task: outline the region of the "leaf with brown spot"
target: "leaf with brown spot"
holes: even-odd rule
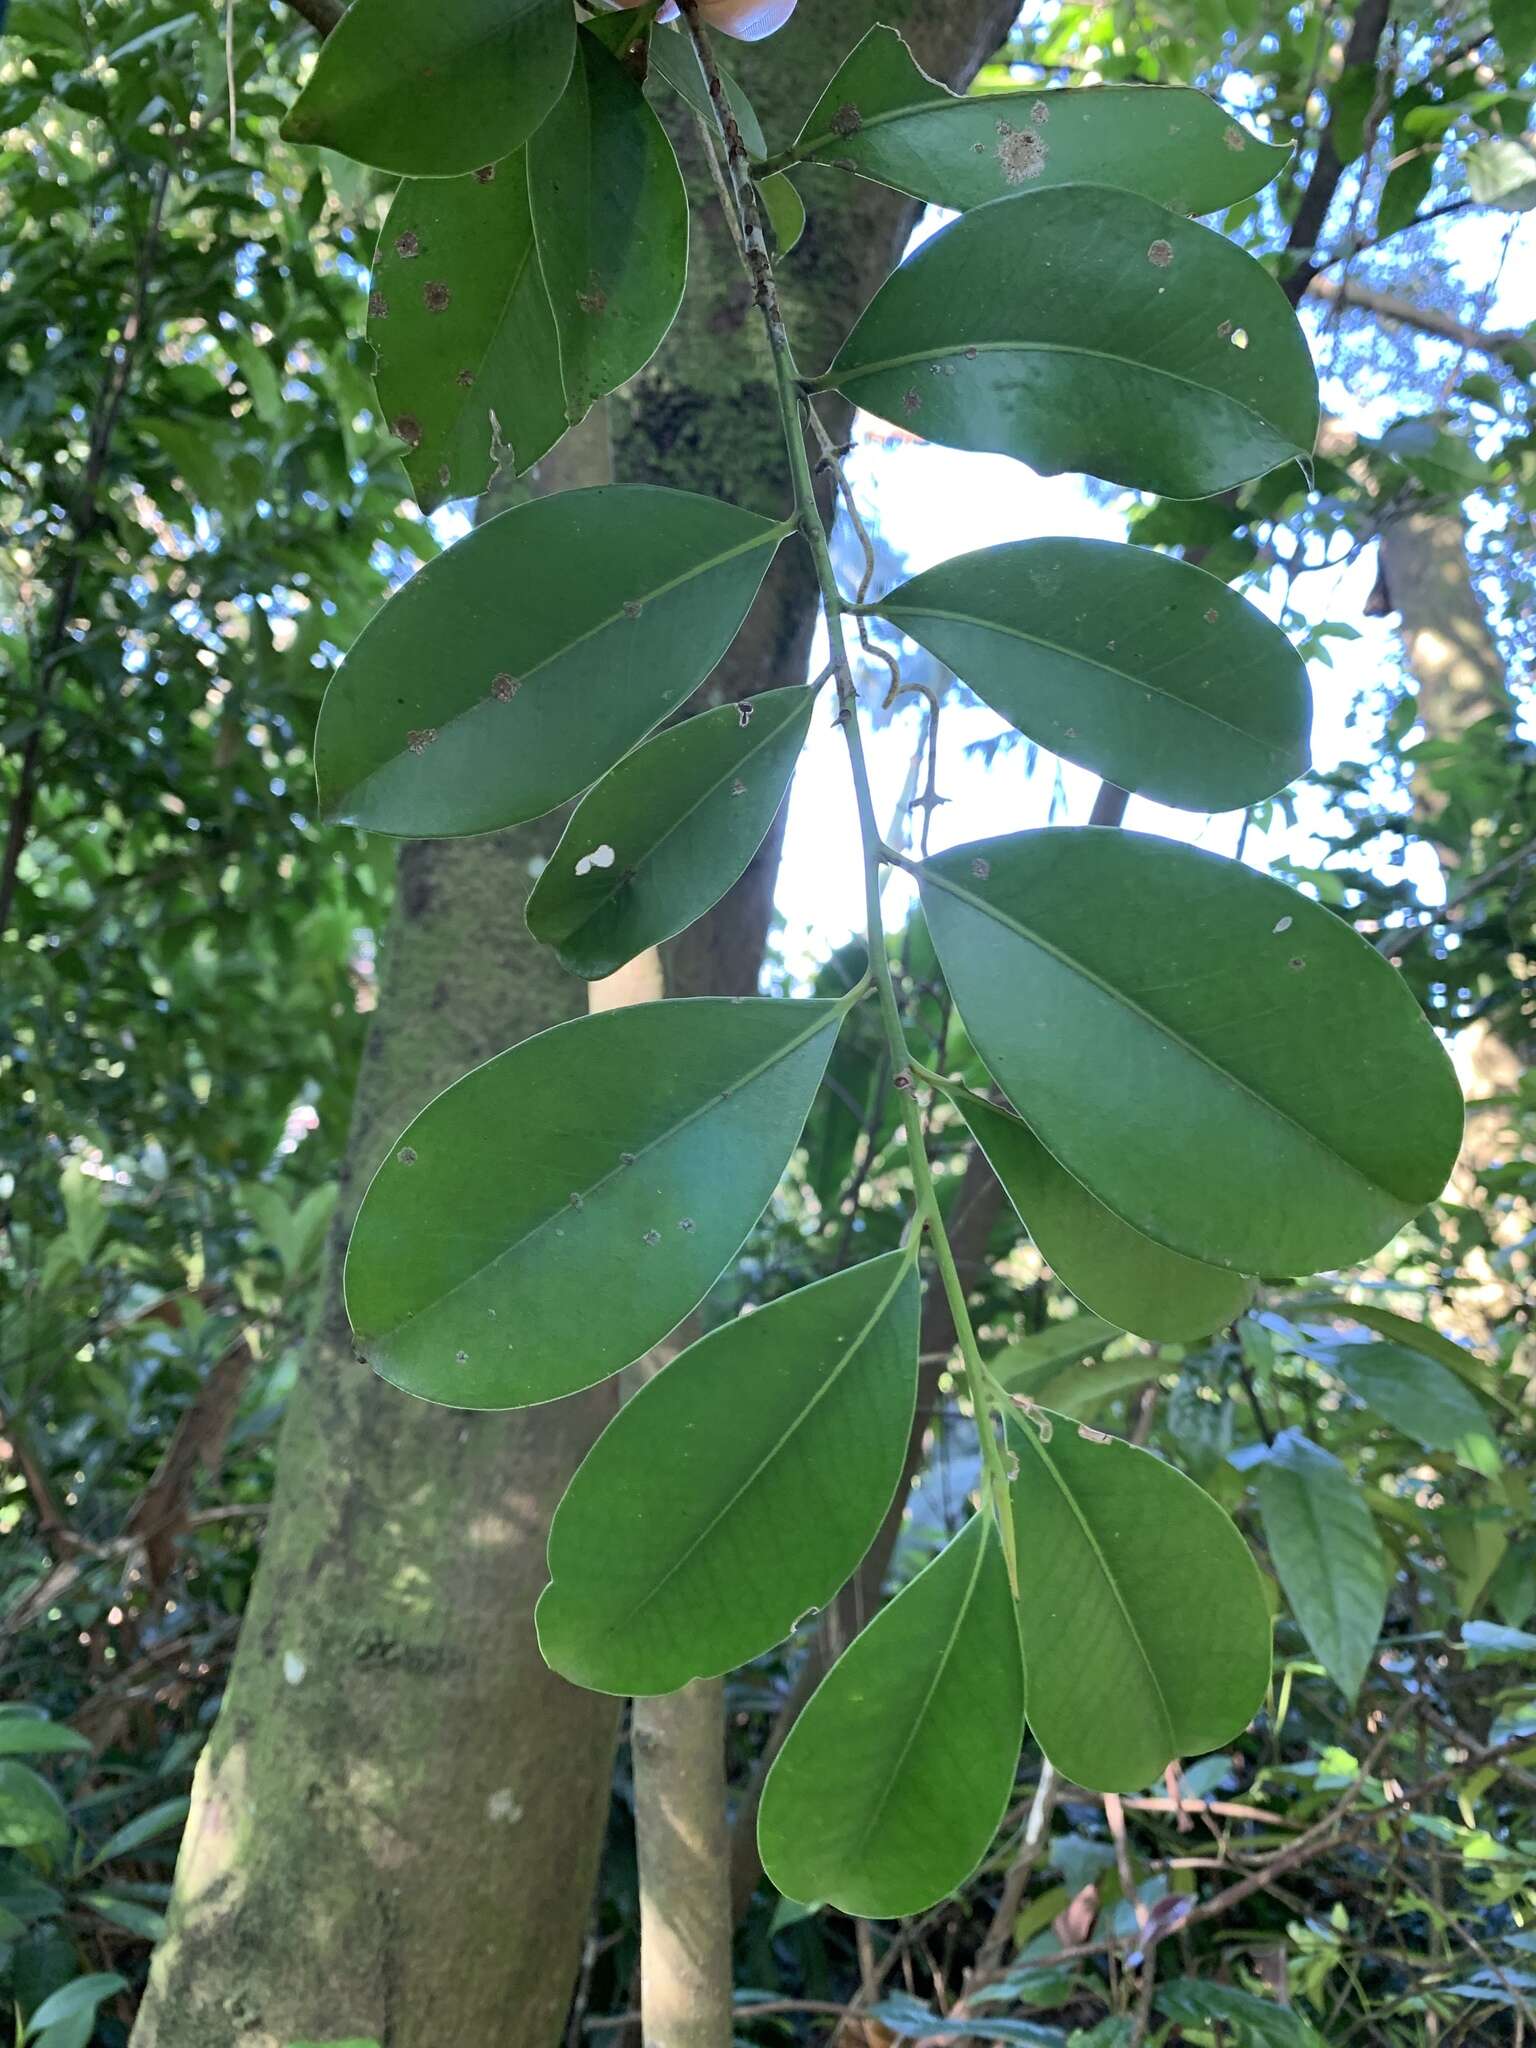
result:
[[[396,193],[377,248],[367,336],[376,354],[375,379],[384,416],[410,415],[417,429],[404,463],[419,505],[428,512],[451,498],[478,496],[495,472],[498,445],[511,472],[521,475],[556,445],[567,425],[555,327],[536,254],[527,188],[526,151],[519,150],[500,165],[498,177],[405,180]]]
[[[792,154],[801,161],[844,169],[934,204],[965,211],[1020,187],[1089,181],[1133,191],[1184,215],[1214,212],[1258,191],[1278,175],[1293,153],[1250,135],[1205,94],[1188,88],[1129,85],[1034,89],[1015,93],[957,95],[922,71],[896,29],[879,24],[871,28],[842,64],[805,123]]]

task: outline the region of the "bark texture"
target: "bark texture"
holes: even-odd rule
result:
[[[532,1628],[550,1512],[585,1450],[617,1404],[613,1387],[517,1414],[469,1414],[410,1400],[355,1360],[340,1287],[344,1247],[361,1193],[399,1129],[438,1091],[514,1040],[582,1012],[586,992],[528,937],[522,904],[563,820],[556,816],[507,833],[403,847],[378,1009],[360,1085],[320,1318],[279,1441],[277,1495],[224,1706],[198,1771],[169,1924],[134,2035],[135,2048],[266,2048],[351,2037],[407,2048],[453,2039],[493,2044],[554,2041],[565,2013],[606,1813],[617,1703],[570,1687],[542,1665]],[[601,480],[608,462],[601,415],[564,446],[545,487]]]

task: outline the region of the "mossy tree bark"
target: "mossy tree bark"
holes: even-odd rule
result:
[[[559,819],[476,840],[406,847],[377,1022],[360,1091],[324,1306],[280,1440],[278,1492],[229,1690],[198,1777],[170,1915],[133,2048],[264,2048],[352,2036],[395,2048],[464,2041],[495,2048],[545,2048],[558,2039],[578,1961],[608,1799],[615,1708],[555,1680],[540,1663],[531,1622],[549,1517],[576,1463],[613,1406],[612,1388],[518,1414],[473,1416],[410,1402],[354,1361],[340,1293],[341,1250],[360,1194],[391,1138],[431,1095],[504,1045],[582,1009],[585,992],[531,945],[521,919],[531,868],[558,837]],[[779,510],[788,502],[766,360],[692,129],[680,118],[673,127],[697,201],[688,302],[666,348],[611,408],[614,472]],[[791,134],[839,60],[877,17],[896,23],[934,74],[963,84],[1007,31],[1012,0],[862,0],[842,8],[807,7],[782,37],[741,55],[739,67],[775,142]],[[812,222],[784,280],[809,364],[823,362],[896,257],[917,210],[894,194],[833,173],[807,183]],[[783,820],[750,872],[706,923],[670,949],[668,992],[750,992],[760,972]],[[743,635],[699,702],[742,696],[802,677],[815,620],[814,580],[800,550],[784,549]]]

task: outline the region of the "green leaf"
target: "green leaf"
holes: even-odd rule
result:
[[[1323,2048],[1322,2039],[1299,2013],[1229,1986],[1181,1979],[1159,1987],[1155,1997],[1158,2010],[1166,2017],[1186,2025],[1200,2026],[1211,2021],[1217,2022],[1238,2048]]]
[[[1317,421],[1317,382],[1302,332],[1280,288],[1258,264],[1220,236],[1130,193],[1084,183],[996,200],[965,215],[923,244],[879,289],[820,384],[914,433],[949,446],[1014,455],[1045,475],[1072,469],[1180,499],[1214,494],[1311,452]]]
[[[1469,192],[1476,203],[1515,212],[1536,208],[1536,151],[1519,139],[1508,137],[1493,137],[1480,140],[1467,152],[1466,165]]]
[[[0,1757],[30,1754],[90,1753],[92,1746],[88,1739],[72,1728],[28,1715],[0,1715]]]
[[[1020,1582],[1018,1608],[1026,1678],[1026,1714],[1032,1734],[1058,1771],[1092,1790],[1127,1792],[1150,1785],[1172,1759],[1213,1750],[1243,1731],[1263,1700],[1270,1672],[1270,1625],[1259,1573],[1240,1535],[1218,1505],[1190,1480],[1149,1452],[1080,1428],[1065,1417],[1044,1415],[1041,1424],[1009,1427],[1021,1468],[1012,1490]]]
[[[1044,1329],[1004,1347],[988,1363],[993,1376],[1006,1388],[1036,1396],[1039,1388],[1052,1382],[1063,1369],[1122,1337],[1121,1328],[1096,1315],[1082,1314],[1046,1324]]]
[[[538,255],[558,338],[566,417],[579,422],[592,404],[644,367],[666,334],[680,305],[687,269],[688,199],[671,143],[637,81],[590,33],[578,36],[578,59],[560,104],[529,146],[528,177]]]
[[[695,999],[635,1006],[562,1023],[492,1059],[443,1092],[410,1125],[366,1191],[347,1256],[344,1290],[353,1327],[374,1370],[410,1393],[459,1408],[506,1408],[544,1401],[602,1380],[660,1341],[701,1299],[761,1214],[794,1147],[841,1021],[841,1007],[829,1001]]]
[[[897,30],[880,24],[870,29],[837,71],[794,144],[794,157],[848,170],[933,204],[964,211],[1018,188],[1089,182],[1128,189],[1184,215],[1211,212],[1258,192],[1284,169],[1292,150],[1257,140],[1203,93],[1182,87],[1102,86],[959,97],[923,72]]]
[[[106,1999],[128,1989],[127,1980],[115,1973],[96,1973],[76,1978],[53,1993],[31,2014],[21,2038],[28,2041],[44,2030],[82,2015],[93,2016]],[[91,2029],[81,2038],[88,2041]]]
[[[715,114],[688,32],[682,27],[657,26],[649,42],[649,66],[714,133]],[[748,97],[736,79],[717,57],[716,64],[729,106],[750,156],[762,159],[768,152],[762,127]]]
[[[1527,0],[1490,0],[1490,14],[1493,30],[1505,57],[1511,82],[1517,81],[1536,60],[1536,18],[1532,14]]]
[[[390,598],[353,647],[327,689],[315,745],[323,808],[333,818],[408,837],[475,833],[540,815],[587,786],[697,689],[736,636],[785,528],[717,500],[652,487],[619,485],[559,493],[500,513],[432,561]]]
[[[718,901],[743,873],[763,842],[788,789],[815,701],[813,691],[795,686],[717,708],[662,732],[628,755],[582,799],[527,902],[527,922],[534,937],[556,949],[563,966],[590,979],[609,975],[633,956],[683,930]]]
[[[1518,1413],[1520,1405],[1501,1385],[1498,1378],[1473,1352],[1446,1336],[1431,1323],[1413,1320],[1372,1302],[1356,1302],[1332,1296],[1314,1296],[1291,1302],[1287,1312],[1322,1311],[1335,1318],[1352,1321],[1448,1367],[1478,1394]]]
[[[783,257],[792,251],[803,234],[806,218],[805,207],[796,188],[786,175],[778,174],[765,179],[759,187],[759,194],[773,232],[777,255]]]
[[[846,1913],[877,1919],[917,1913],[960,1886],[981,1861],[1000,1823],[1012,1790],[1023,1729],[1022,1670],[1006,1570],[989,1516],[977,1515],[930,1565],[883,1609],[834,1665],[794,1724],[766,1779],[757,1836],[766,1874],[791,1897],[826,1899]]]
[[[1360,1485],[1334,1456],[1291,1428],[1271,1445],[1253,1473],[1266,1545],[1290,1606],[1312,1650],[1350,1702],[1355,1698],[1381,1631],[1388,1589],[1387,1565],[1380,1539]]]
[[[25,1765],[10,1759],[0,1760],[0,1848],[25,1848],[44,1845],[57,1846],[67,1838],[70,1827],[61,1801],[51,1785]]]
[[[673,1360],[620,1411],[579,1468],[555,1515],[548,1540],[551,1582],[538,1602],[537,1625],[545,1662],[576,1684],[618,1694],[660,1694],[743,1665],[787,1636],[800,1618],[829,1601],[859,1563],[891,1502],[902,1468],[915,1405],[920,1291],[913,1257],[898,1251],[818,1282],[713,1331]]]
[[[1068,1288],[1089,1308],[1137,1335],[1159,1343],[1180,1343],[1203,1337],[1233,1321],[1253,1300],[1253,1282],[1239,1274],[1190,1259],[1142,1235],[1100,1202],[1050,1155],[1025,1122],[966,1091],[948,1090],[1040,1252]]]
[[[527,187],[525,150],[467,178],[403,181],[395,196],[376,252],[366,331],[376,355],[375,378],[381,412],[405,450],[403,461],[419,505],[428,512],[451,498],[478,496],[493,478],[499,454],[506,474],[522,474],[553,447],[567,427],[556,331],[536,253]]]
[[[1397,973],[1344,923],[1306,897],[1243,866],[1185,845],[1117,830],[1062,828],[979,842],[927,861],[919,871],[924,909],[945,976],[980,1057],[1051,1155],[1117,1215],[1163,1245],[1243,1273],[1301,1272],[1350,1263],[1372,1251],[1442,1190],[1459,1148],[1462,1102],[1449,1060]]]
[[[1501,1466],[1487,1414],[1476,1397],[1455,1374],[1431,1358],[1381,1340],[1341,1345],[1333,1355],[1332,1368],[1357,1400],[1397,1430],[1427,1450],[1452,1452],[1460,1462],[1487,1476],[1496,1476]]]
[[[131,1852],[181,1827],[189,1810],[190,1800],[182,1796],[163,1801],[134,1817],[112,1833],[84,1867],[88,1870]]]
[[[125,1899],[108,1892],[90,1892],[78,1894],[79,1901],[113,1923],[144,1939],[158,1941],[164,1938],[166,1927],[165,1916],[152,1908],[130,1899]]]
[[[405,176],[454,176],[497,161],[518,148],[541,124],[560,97],[573,67],[574,17],[567,0],[457,0],[455,5],[423,9],[416,0],[355,0],[322,44],[308,81],[280,128],[285,141],[326,147],[379,169]]]
[[[1238,594],[1198,567],[1137,547],[1086,539],[1037,539],[1004,544],[948,559],[877,601],[877,611],[948,666],[998,713],[1044,747],[1161,802],[1209,811],[1246,806],[1278,791],[1307,767],[1311,700],[1304,666],[1285,634]]]

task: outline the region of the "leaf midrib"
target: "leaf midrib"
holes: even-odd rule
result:
[[[625,605],[639,602],[644,608],[671,595],[674,591],[761,547],[776,547],[796,527],[796,520],[774,523],[764,522],[763,530],[719,555],[712,556],[638,596],[627,600],[522,672],[518,679],[519,692],[543,671],[609,629],[626,616]],[[399,748],[389,753],[330,800],[329,808],[340,802],[354,802],[379,774],[403,761],[408,748]],[[444,732],[479,710],[486,701],[484,694],[442,719],[439,730]],[[446,562],[447,554],[436,559]],[[480,531],[492,531],[489,525]]]
[[[959,354],[968,358],[995,353],[1032,353],[1081,357],[1108,363],[1120,370],[1136,371],[1176,383],[1197,394],[1202,401],[1218,399],[1259,424],[1270,435],[1283,438],[1286,445],[1300,453],[1309,453],[1283,428],[1258,411],[1254,405],[1212,384],[1203,384],[1181,372],[1112,351],[1053,341],[1010,340],[941,343],[937,346],[855,364],[844,364],[840,357],[823,377],[811,380],[817,390],[833,385],[846,391],[848,382]]]
[[[1149,1010],[1128,993],[1067,952],[978,895],[957,884],[927,863],[919,871],[920,883],[924,878],[1014,933],[1099,990],[1124,1009],[1132,1013],[1160,1037],[1176,1047],[1271,1116],[1298,1134],[1310,1148],[1344,1169],[1372,1193],[1398,1203],[1414,1199],[1381,1184],[1293,1116],[1289,1111],[1258,1092],[1252,1085]]]
[[[984,1525],[977,1543],[976,1559],[943,1649],[935,1664],[922,1701],[912,1718],[910,1729],[878,1799],[870,1813],[852,1851],[852,1861],[856,1864],[861,1860],[884,1815],[907,1760],[932,1707],[933,1702],[953,1655],[956,1642],[974,1601],[992,1536],[991,1527]],[[981,1508],[977,1520],[986,1515],[988,1510]]]
[[[801,707],[797,702],[775,727],[764,731],[748,750],[711,782],[687,809],[678,814],[661,834],[646,845],[630,868],[622,872],[615,870],[615,879],[602,895],[591,899],[589,907],[584,907],[581,921],[553,943],[563,949],[584,932],[593,920],[615,900],[622,888],[635,878],[642,864],[654,861],[662,848],[728,780],[738,778],[744,768],[782,737],[795,717],[799,716]],[[633,758],[631,754],[609,772],[616,776]],[[572,828],[581,822],[579,808],[571,822]],[[737,710],[734,705],[723,709]]]
[[[835,999],[800,999],[826,1003],[828,1011],[723,1090],[716,1091],[694,1109],[638,1148],[627,1163],[621,1162],[578,1191],[584,1204],[643,1160],[728,1099],[736,1097],[754,1085],[762,1076],[803,1048],[822,1030],[842,1024]],[[372,1334],[357,1331],[363,1342],[398,1338],[425,1315],[432,1314],[531,1243],[559,1217],[567,1216],[573,1207],[568,1198],[519,1237],[408,1316]]]
[[[1038,1432],[1026,1426],[1025,1431],[1033,1451],[1049,1473],[1091,1552],[1144,1668],[1165,1729],[1169,1757],[1177,1756],[1179,1749],[1172,1711],[1149,1653],[1122,1594],[1103,1550],[1072,1489],[1049,1455]],[[1052,1425],[1060,1427],[1076,1427],[1068,1418],[1051,1415]]]
[[[896,1276],[862,1326],[844,1348],[844,1353],[831,1372],[824,1376],[811,1396],[746,1477],[643,1598],[627,1609],[622,1619],[611,1624],[605,1632],[610,1637],[618,1627],[634,1622],[658,1599],[666,1587],[748,1493],[844,1375],[881,1321],[911,1271],[918,1239],[914,1237],[911,1255],[900,1256]]]
[[[933,606],[896,607],[882,600],[875,608],[894,624],[905,618],[935,618],[1016,639],[1088,666],[1125,683],[1130,688],[1149,691],[1181,710],[1214,723],[1270,756],[1282,753],[1280,743],[1267,740],[1222,715],[1149,679],[1103,661],[1098,656],[1052,641],[1043,634],[996,621]],[[985,695],[977,685],[977,695]]]

